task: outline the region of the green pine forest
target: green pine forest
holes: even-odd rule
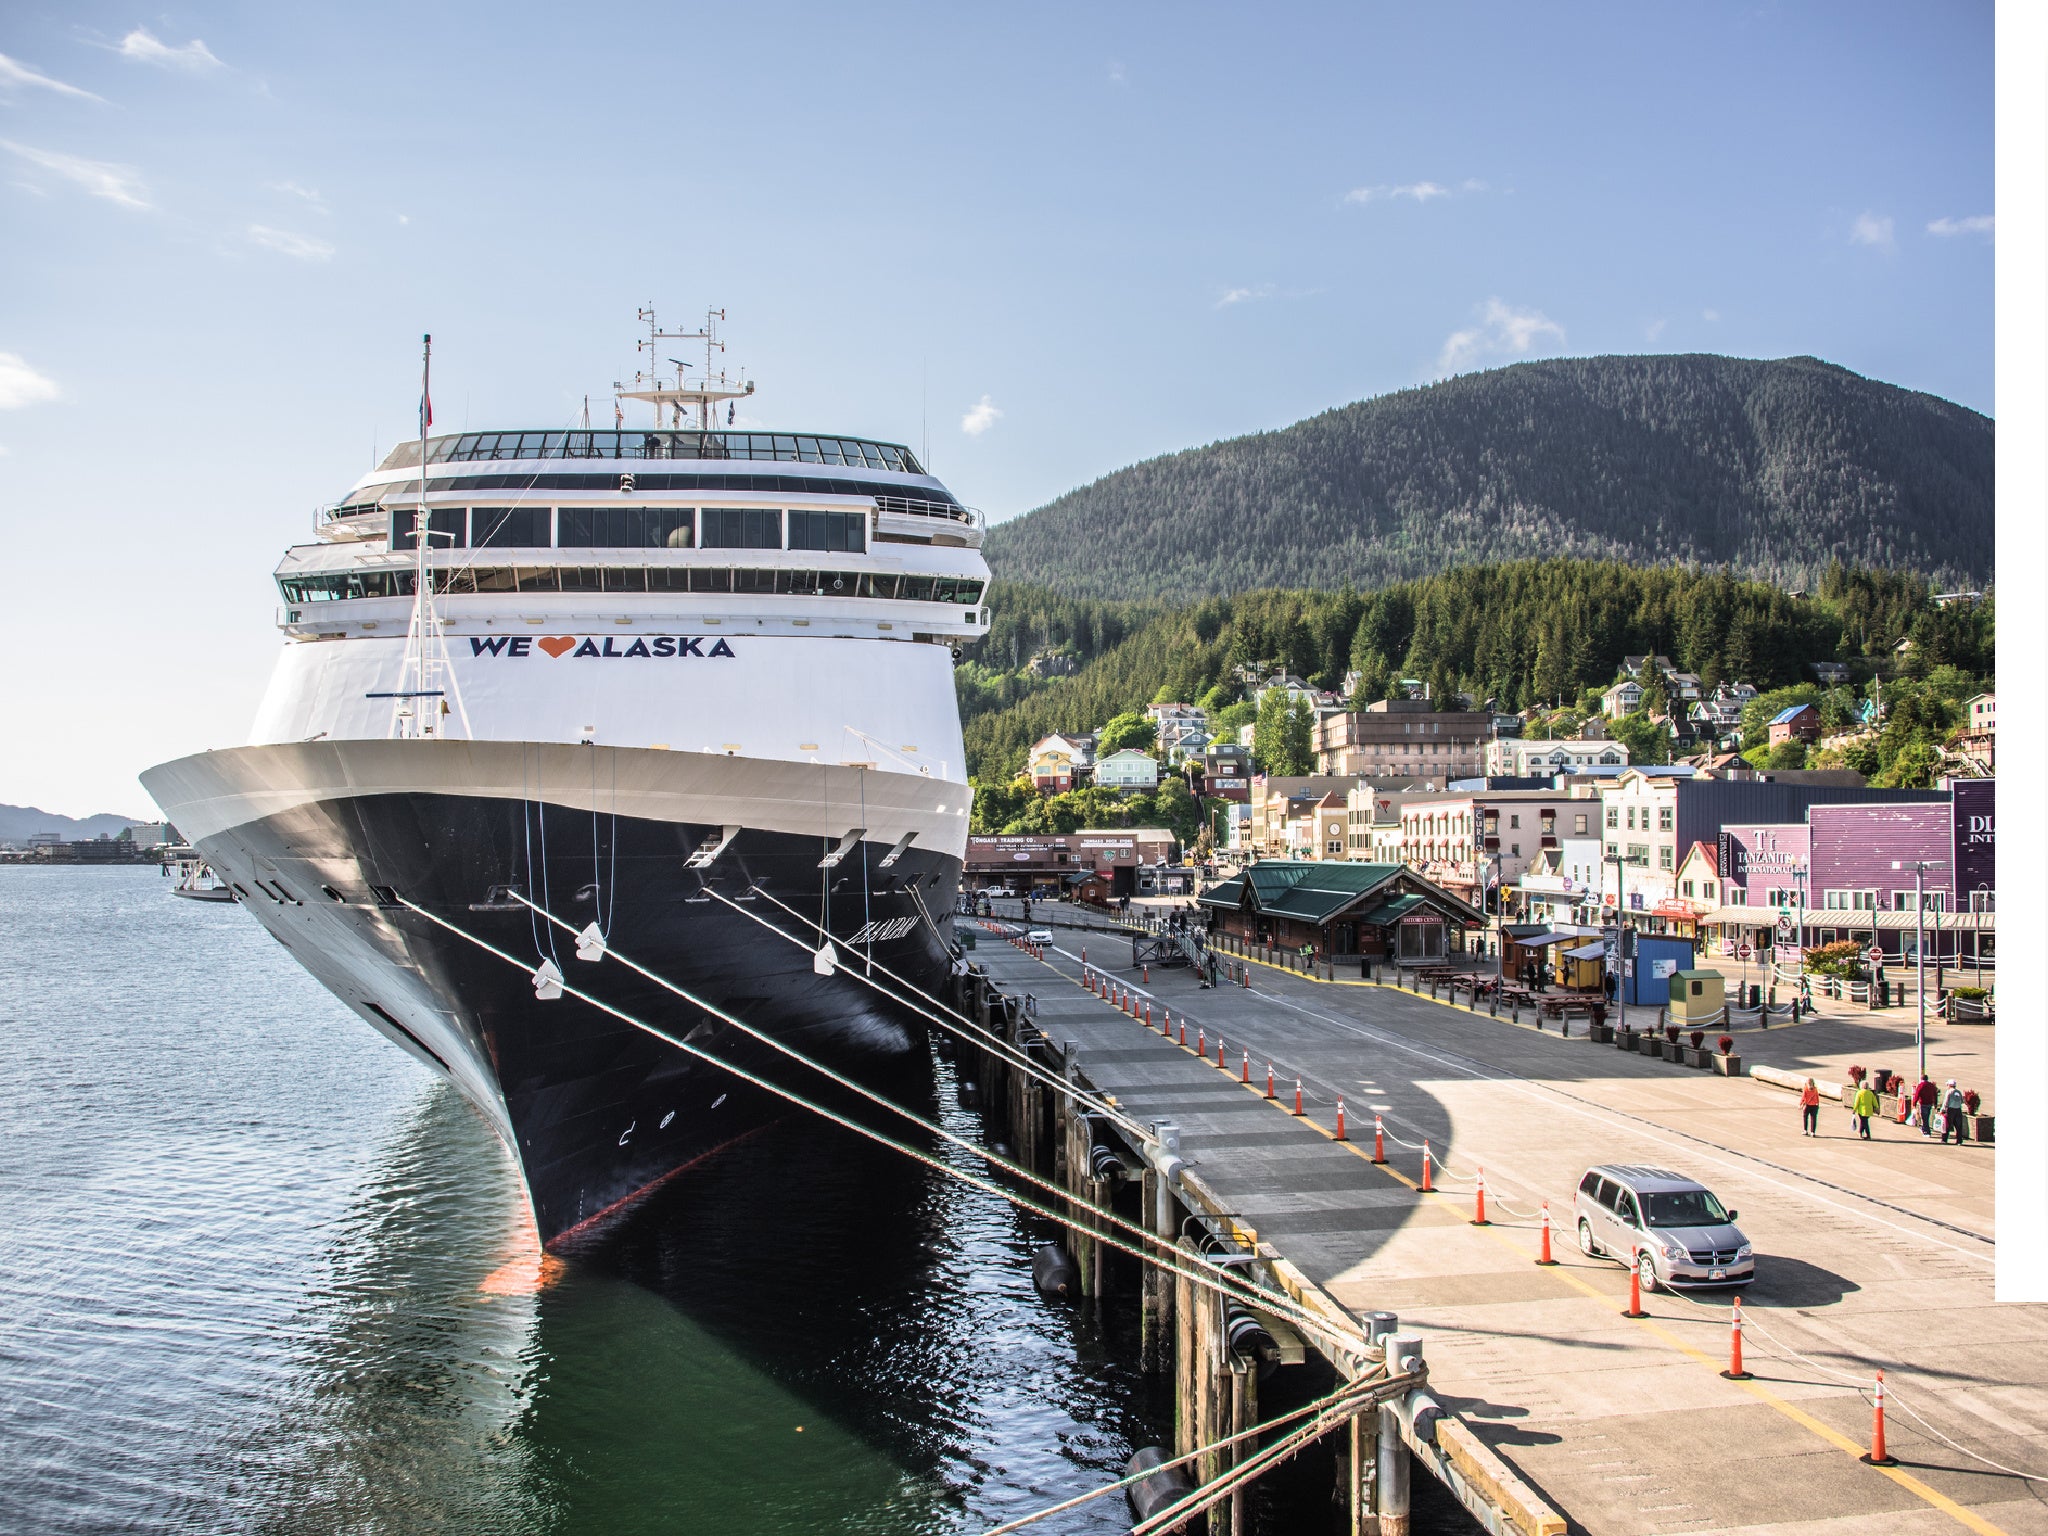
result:
[[[1718,570],[1556,558],[1469,566],[1387,586],[1375,592],[1267,590],[1174,603],[1063,597],[1043,587],[1000,581],[991,590],[992,626],[955,671],[979,831],[1069,831],[1081,825],[1165,825],[1192,837],[1197,812],[1181,781],[1170,777],[1157,794],[1124,798],[1097,788],[1048,799],[1016,781],[1032,744],[1052,731],[1096,732],[1126,716],[1116,733],[1144,745],[1142,710],[1170,699],[1204,705],[1217,729],[1257,723],[1257,753],[1268,772],[1307,772],[1305,730],[1269,700],[1270,720],[1257,718],[1241,679],[1283,668],[1325,689],[1358,672],[1353,707],[1386,697],[1406,680],[1425,683],[1439,702],[1461,694],[1504,711],[1546,710],[1526,734],[1575,732],[1629,654],[1663,654],[1707,683],[1747,681],[1763,692],[1744,717],[1745,748],[1785,703],[1810,700],[1820,705],[1826,729],[1845,729],[1881,690],[1882,727],[1836,762],[1778,756],[1773,767],[1852,766],[1878,782],[1926,782],[1969,697],[1992,684],[1995,612],[1992,602],[1937,607],[1925,576],[1831,563],[1805,596]],[[1644,710],[1615,727],[1637,761],[1668,760]],[[1813,684],[1809,661],[1849,662],[1853,684],[1827,691]],[[1079,668],[1072,676],[1037,676],[1028,663],[1043,656],[1070,656]]]

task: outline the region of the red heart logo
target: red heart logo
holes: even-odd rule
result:
[[[557,658],[573,649],[578,644],[574,636],[552,636],[541,638],[538,642],[540,648],[552,657]]]

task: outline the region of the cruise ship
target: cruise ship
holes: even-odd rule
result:
[[[903,445],[841,435],[735,429],[735,406],[755,389],[718,360],[717,311],[687,337],[661,330],[646,310],[648,365],[616,388],[615,427],[433,434],[424,369],[420,432],[316,515],[312,539],[287,550],[275,573],[281,650],[247,745],[169,761],[143,774],[144,787],[250,914],[366,1023],[465,1093],[518,1156],[543,1242],[557,1249],[669,1177],[769,1121],[782,1103],[673,1041],[812,1092],[789,1060],[622,963],[625,958],[750,1026],[875,1085],[911,1081],[927,1062],[918,1019],[865,979],[888,974],[929,992],[943,981],[971,798],[952,677],[960,646],[987,631],[982,525]],[[699,339],[705,364],[657,371],[658,354]],[[637,1029],[578,993],[653,1026]]]

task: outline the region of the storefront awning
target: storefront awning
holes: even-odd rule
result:
[[[1601,940],[1565,950],[1566,957],[1577,960],[1591,960],[1605,958],[1605,944]]]
[[[1516,937],[1513,942],[1523,947],[1548,947],[1556,944],[1569,942],[1582,936],[1567,933],[1552,931],[1544,931],[1528,937]]]

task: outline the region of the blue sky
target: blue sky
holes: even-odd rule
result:
[[[132,775],[154,760],[241,740],[275,652],[270,565],[311,516],[413,423],[419,333],[435,333],[437,427],[542,426],[610,415],[608,386],[633,368],[634,307],[651,300],[676,328],[723,304],[731,353],[760,382],[756,421],[921,442],[961,498],[1006,517],[1136,459],[1264,427],[1452,372],[1548,354],[1665,351],[1814,356],[1992,411],[1992,8],[1945,0],[1922,5],[972,6],[233,6],[159,10],[16,3],[0,15],[0,507],[13,560],[0,637],[15,656],[0,747],[0,799],[75,813],[146,806]]]

